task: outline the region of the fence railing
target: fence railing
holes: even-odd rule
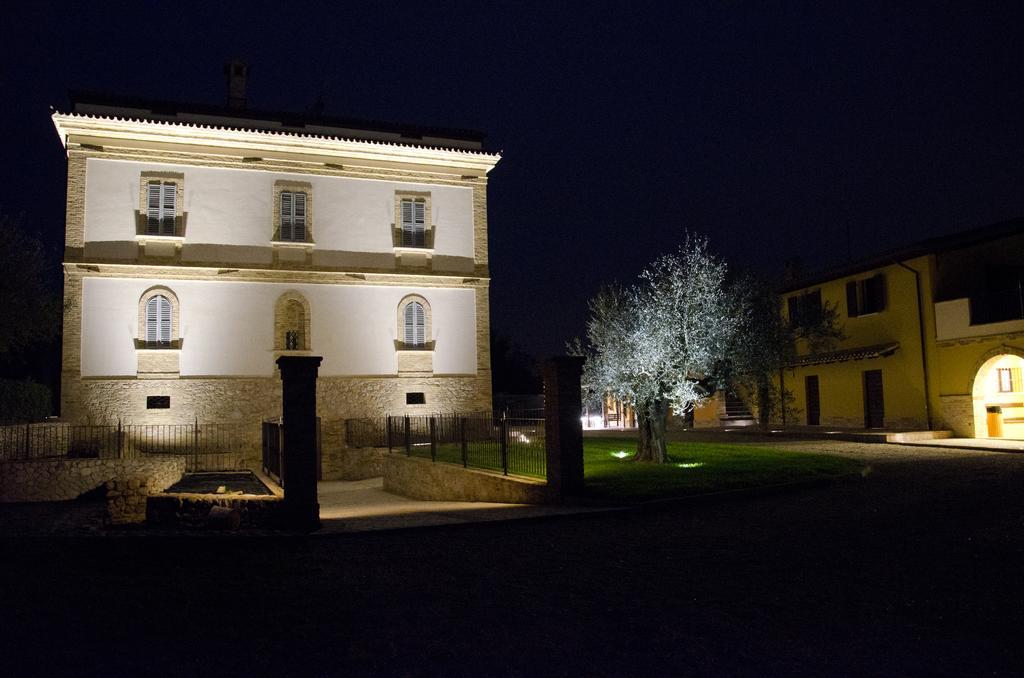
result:
[[[135,458],[149,454],[185,456],[187,472],[245,469],[247,456],[255,447],[255,426],[233,423],[194,423],[190,424],[104,425],[79,425],[50,423],[0,426],[0,460],[22,460],[61,457],[80,458]]]
[[[505,416],[491,413],[387,416],[384,423],[386,446],[390,452],[431,459],[436,462],[444,462],[510,474],[546,478],[546,457],[543,419]]]
[[[284,427],[282,418],[278,417],[263,420],[261,425],[262,453],[262,465],[264,472],[271,476],[280,486],[285,487],[284,438]],[[317,462],[317,480],[322,480],[322,441],[321,418],[317,416],[316,421],[315,439]]]

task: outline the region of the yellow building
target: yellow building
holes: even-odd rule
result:
[[[836,308],[845,338],[829,352],[810,353],[806,346],[798,347],[798,360],[781,374],[782,386],[793,393],[797,420],[791,414],[785,424],[830,427],[952,430],[955,436],[1024,438],[1024,384],[1021,377],[1024,364],[1024,219],[1016,219],[945,237],[931,239],[876,257],[794,281],[784,289],[784,314],[795,319],[826,304]]]

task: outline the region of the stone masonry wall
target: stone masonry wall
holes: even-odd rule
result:
[[[974,437],[975,433],[973,400],[972,395],[948,395],[940,396],[940,416],[942,420],[938,422],[938,428],[951,429],[956,437]]]
[[[445,463],[435,463],[429,460],[393,454],[384,457],[383,489],[388,492],[417,499],[433,501],[463,501],[532,504],[555,503],[558,499],[544,481],[521,478],[513,478]]]
[[[185,471],[185,461],[183,457],[165,456],[153,456],[140,459],[79,459],[61,458],[40,460],[0,461],[0,502],[34,502],[70,500],[115,480],[134,480],[132,490],[138,490],[144,482],[147,492],[160,492],[179,480]]]
[[[133,424],[190,423],[195,419],[206,423],[258,422],[265,418],[279,416],[281,411],[281,383],[278,377],[258,378],[110,379],[65,379],[63,386],[61,419],[74,424],[116,424],[118,420]],[[383,416],[389,413],[425,414],[446,411],[478,411],[490,409],[490,371],[481,376],[353,377],[326,377],[318,380],[318,415],[324,420]],[[171,399],[170,409],[146,410],[146,398],[153,395],[168,395]],[[415,391],[422,392],[426,395],[426,405],[407,406],[404,394]]]
[[[323,444],[322,457],[322,480],[358,480],[382,476],[386,457],[388,453],[387,448],[357,448],[329,447]]]

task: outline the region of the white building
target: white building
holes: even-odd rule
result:
[[[280,382],[274,361],[282,354],[320,355],[319,414],[328,420],[399,413],[490,409],[490,392],[486,178],[500,156],[483,150],[480,133],[309,117],[302,119],[244,109],[244,66],[232,65],[233,108],[136,101],[76,94],[70,111],[54,113],[53,120],[68,155],[65,297],[61,415],[70,422],[145,423],[257,421],[280,413]]]

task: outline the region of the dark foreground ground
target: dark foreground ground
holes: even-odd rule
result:
[[[866,479],[796,493],[640,514],[569,517],[546,522],[494,524],[324,538],[156,538],[131,536],[3,540],[0,579],[0,660],[5,675],[480,675],[877,674],[949,675],[1014,674],[1024,669],[1024,554],[1024,455],[847,444],[830,450],[871,464]]]

